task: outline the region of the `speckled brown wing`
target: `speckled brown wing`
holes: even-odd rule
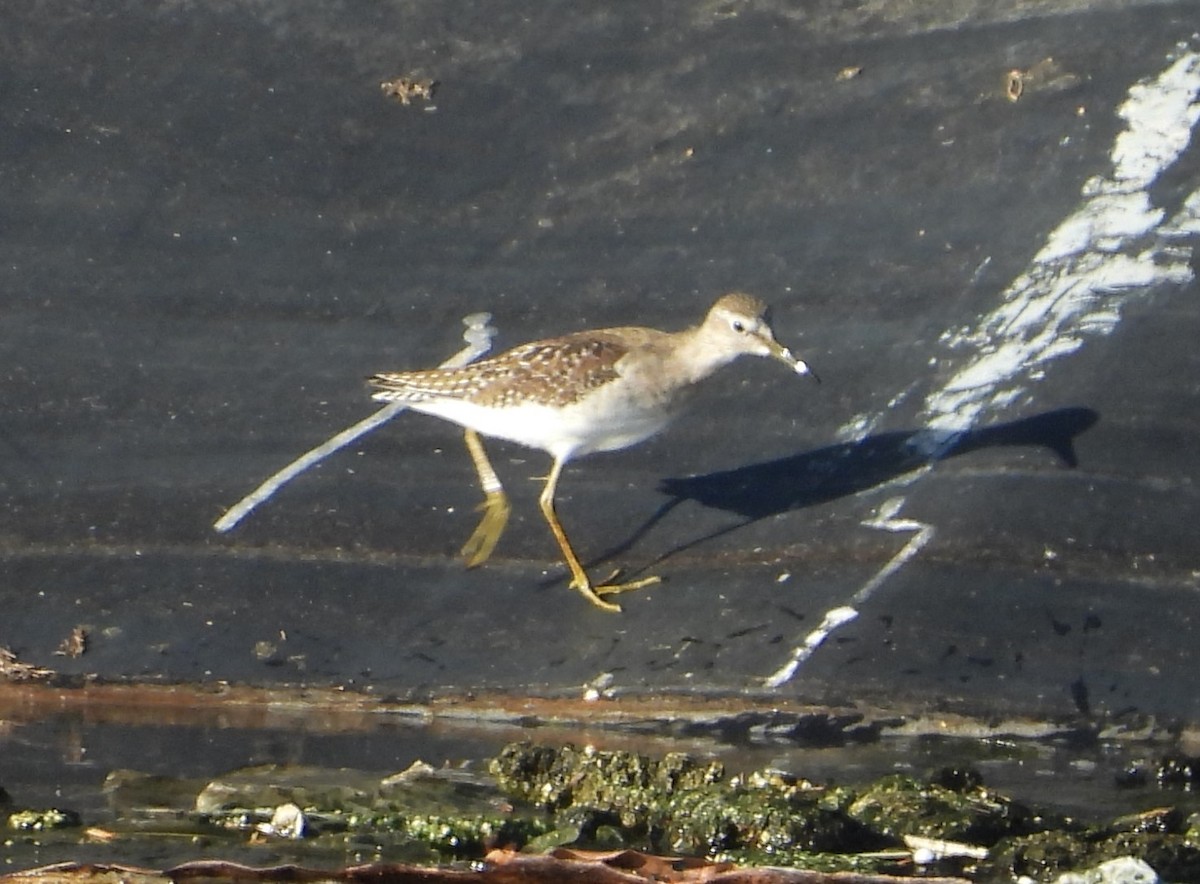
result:
[[[495,357],[459,368],[376,374],[367,381],[379,389],[371,395],[375,400],[416,403],[436,399],[458,399],[470,401],[482,406],[499,408],[530,402],[559,407],[571,404],[619,376],[615,365],[629,350],[618,337],[601,333],[589,332],[525,344]]]

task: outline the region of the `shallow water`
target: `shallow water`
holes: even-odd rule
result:
[[[0,854],[9,870],[68,860],[107,862],[161,868],[199,858],[228,859],[260,865],[289,862],[328,867],[376,860],[379,855],[301,842],[250,843],[242,832],[225,838],[195,838],[184,826],[170,835],[171,825],[137,837],[127,833],[108,843],[86,834],[89,827],[102,830],[118,821],[103,787],[109,772],[121,769],[200,781],[251,765],[282,764],[348,769],[382,776],[404,769],[419,759],[436,766],[487,760],[506,743],[521,739],[555,745],[565,742],[637,750],[656,757],[678,749],[721,759],[730,773],[770,767],[823,783],[856,785],[893,771],[923,776],[944,767],[976,768],[989,786],[1026,803],[1092,822],[1168,804],[1187,805],[1188,795],[1151,786],[1118,788],[1117,777],[1132,765],[1168,751],[1169,747],[1121,742],[922,736],[886,737],[873,741],[815,748],[788,744],[726,743],[711,739],[679,740],[631,735],[614,730],[421,720],[384,714],[340,715],[321,709],[295,709],[268,717],[217,708],[182,715],[149,708],[112,717],[72,709],[34,717],[13,716],[0,733],[0,781],[16,808],[68,808],[82,815],[83,828],[41,833],[10,833]]]

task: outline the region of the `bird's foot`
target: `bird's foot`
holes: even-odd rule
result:
[[[487,492],[485,501],[476,509],[484,514],[477,527],[461,549],[461,555],[465,558],[467,568],[474,568],[484,563],[492,554],[506,526],[511,509],[509,502],[503,491]]]
[[[605,600],[604,596],[613,595],[642,588],[648,586],[661,583],[661,576],[652,576],[622,583],[613,583],[621,572],[617,569],[602,583],[598,585],[592,585],[585,576],[582,580],[576,580],[571,583],[571,587],[581,592],[587,600],[603,610],[614,613],[619,613],[623,610],[619,604]]]

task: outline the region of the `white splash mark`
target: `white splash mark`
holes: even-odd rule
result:
[[[933,539],[936,532],[932,525],[912,519],[896,518],[906,499],[901,497],[888,499],[879,509],[876,518],[861,523],[867,527],[893,532],[916,532],[907,544],[878,572],[852,596],[851,601],[857,605],[863,604],[875,591],[881,585],[912,558]]]
[[[878,413],[863,413],[856,415],[836,430],[833,437],[839,442],[856,442],[863,439],[871,432],[882,416],[882,412]]]
[[[983,318],[974,329],[949,332],[942,339],[952,347],[973,346],[978,354],[924,402],[925,427],[910,440],[924,454],[936,460],[987,411],[1001,408],[1022,397],[1028,382],[1039,378],[1045,363],[1078,350],[1089,336],[1108,334],[1118,324],[1123,301],[1160,283],[1184,284],[1192,279],[1191,252],[1180,240],[1196,231],[1199,218],[1197,193],[1187,200],[1179,214],[1164,226],[1164,211],[1152,204],[1148,189],[1188,146],[1200,112],[1200,53],[1185,53],[1156,78],[1133,86],[1118,113],[1129,125],[1116,139],[1112,151],[1113,171],[1108,177],[1094,176],[1082,186],[1083,204],[1054,230],[1027,270],[1008,287],[998,308]],[[1141,240],[1146,244],[1140,251],[1121,253]]]
[[[407,406],[401,403],[391,403],[307,452],[260,484],[256,489],[232,507],[214,523],[214,530],[223,533],[232,530],[245,516],[268,499],[286,483],[330,455],[406,410]],[[476,313],[463,318],[466,328],[463,337],[468,346],[442,363],[441,368],[459,367],[474,361],[489,350],[496,330],[489,325],[491,313]]]
[[[802,644],[793,650],[792,656],[786,664],[765,680],[766,687],[775,688],[787,682],[837,628],[858,618],[858,607],[864,604],[876,590],[932,540],[936,532],[933,526],[913,519],[902,519],[897,516],[905,501],[902,496],[887,500],[880,508],[875,518],[862,522],[865,526],[891,532],[915,532],[906,545],[881,569],[852,596],[849,605],[836,607],[826,612],[820,625],[806,636]]]
[[[857,618],[858,612],[853,607],[846,606],[832,609],[826,613],[820,625],[807,635],[803,643],[793,651],[792,658],[779,670],[765,680],[766,686],[772,688],[778,687],[790,680],[802,663],[806,661],[836,628]]]
[[[861,441],[871,434],[886,415],[911,395],[918,386],[919,381],[913,381],[904,389],[892,397],[883,409],[873,412],[865,412],[857,415],[837,429],[834,434],[836,441],[844,443],[855,443]]]
[[[950,348],[974,347],[978,354],[924,402],[925,427],[907,441],[930,462],[939,458],[990,409],[999,410],[1027,395],[1028,384],[1044,377],[1046,363],[1078,350],[1089,337],[1110,333],[1119,321],[1123,301],[1162,283],[1184,284],[1192,280],[1192,249],[1187,239],[1200,233],[1200,189],[1189,196],[1175,216],[1164,224],[1165,211],[1152,205],[1148,188],[1188,149],[1200,111],[1200,53],[1181,54],[1159,77],[1134,85],[1117,113],[1129,124],[1113,143],[1111,176],[1090,178],[1082,188],[1083,204],[1052,233],[1027,270],[1006,289],[1000,305],[973,328],[949,329],[939,337]],[[851,604],[833,608],[793,652],[789,661],[764,682],[770,688],[788,682],[836,628],[857,618],[859,606],[934,539],[935,527],[924,522],[896,518],[904,500],[892,497],[865,526],[882,530],[916,532],[906,545],[849,599]],[[847,442],[866,437],[892,407],[912,390],[910,386],[877,415],[859,415],[838,431]]]

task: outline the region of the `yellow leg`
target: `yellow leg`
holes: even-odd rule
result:
[[[497,475],[491,465],[478,434],[469,428],[465,432],[465,441],[475,466],[486,499],[478,508],[483,514],[480,522],[460,552],[466,560],[467,567],[472,568],[482,564],[491,556],[506,526],[511,508]]]
[[[574,551],[555,512],[554,500],[557,483],[564,464],[561,460],[555,459],[539,501],[543,513],[558,543],[572,575],[571,588],[578,590],[589,602],[604,610],[618,614],[622,610],[619,605],[604,600],[601,596],[632,590],[660,582],[660,577],[654,576],[622,584],[607,584],[593,586]]]

